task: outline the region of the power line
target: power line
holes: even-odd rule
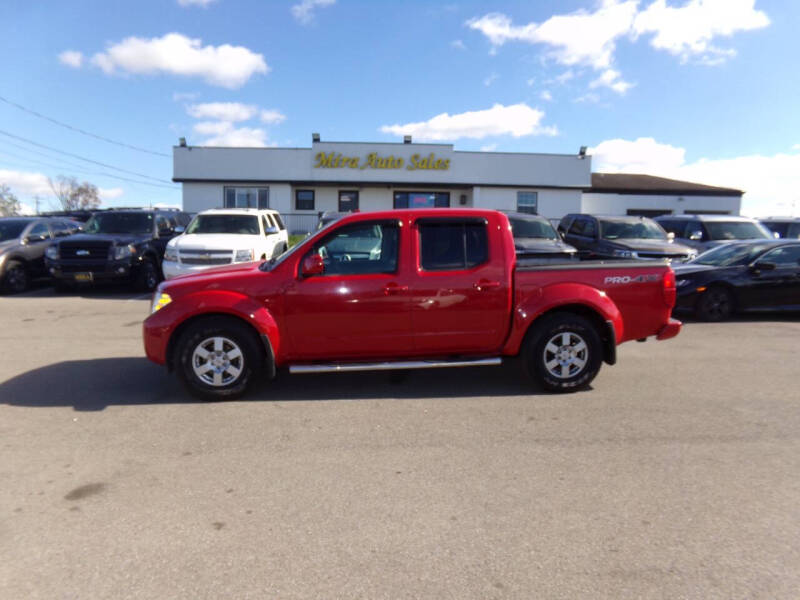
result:
[[[4,135],[11,138],[19,140],[38,147],[44,148],[51,151],[78,159],[107,168],[158,182],[163,183],[172,184],[172,182],[137,172],[132,171],[90,159],[36,142],[23,137],[12,134],[0,129],[0,135]]]
[[[177,190],[179,186],[172,186],[144,181],[136,180],[119,176],[108,173],[85,170],[82,166],[78,166],[78,168],[70,167],[69,170],[81,173],[105,177],[140,185],[144,185],[173,190]],[[58,165],[39,160],[17,155],[0,150],[0,154],[2,154],[24,162],[29,163],[29,165],[15,163],[24,168],[29,168],[30,164],[39,165],[59,169],[68,170],[64,165]],[[9,164],[13,164],[6,160],[2,162]]]
[[[164,153],[153,151],[118,141],[86,131],[77,127],[62,122],[47,116],[0,96],[0,100],[25,112],[63,127],[90,137],[109,143],[124,147],[141,152],[164,157],[170,157],[170,155]]]

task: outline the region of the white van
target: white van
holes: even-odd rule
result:
[[[264,209],[233,208],[207,210],[195,215],[183,234],[172,239],[167,245],[162,265],[164,278],[169,279],[185,274],[201,271],[208,268],[230,264],[270,259],[278,256],[288,249],[288,232],[277,211]]]

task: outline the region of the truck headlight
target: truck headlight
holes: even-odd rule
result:
[[[172,301],[171,297],[167,293],[157,290],[153,298],[151,309],[151,314],[156,312],[167,305]]]
[[[176,247],[167,246],[164,256],[163,260],[170,262],[178,262],[178,252]]]
[[[128,245],[124,246],[118,246],[114,248],[114,260],[121,260],[128,257],[133,256],[136,252],[136,248],[132,245]]]
[[[236,250],[234,262],[249,262],[254,260],[254,249],[247,249],[245,250]]]
[[[45,255],[48,259],[57,260],[59,257],[59,250],[58,245],[54,244],[47,247],[45,251]]]

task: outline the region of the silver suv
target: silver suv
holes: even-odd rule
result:
[[[760,224],[757,220],[745,217],[726,215],[664,215],[655,218],[656,222],[669,233],[673,233],[677,242],[694,248],[702,252],[723,243],[739,240],[774,239],[770,231]]]

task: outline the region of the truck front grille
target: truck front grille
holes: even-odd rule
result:
[[[233,259],[233,252],[230,250],[180,249],[179,252],[179,260],[182,264],[193,265],[206,265],[210,266],[231,264]]]
[[[107,260],[109,254],[110,242],[93,242],[62,242],[59,244],[60,258],[65,259]]]

